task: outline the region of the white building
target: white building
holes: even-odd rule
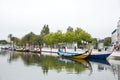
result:
[[[118,22],[117,29],[117,36],[119,44],[120,44],[120,17]]]
[[[117,25],[117,29],[115,29],[112,33],[112,37],[111,35],[112,40],[112,44],[120,44],[120,18]]]
[[[111,36],[112,44],[116,44],[118,40],[117,35],[117,29],[115,29],[112,33],[112,38]]]

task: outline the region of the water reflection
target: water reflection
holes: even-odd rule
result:
[[[66,58],[58,58],[58,61],[63,62],[66,64],[66,66],[68,66],[68,64],[72,64],[72,66],[75,66],[71,68],[76,70],[75,70],[78,73],[82,72],[82,71],[85,71],[87,69],[87,70],[90,70],[89,75],[92,73],[92,67],[88,60],[81,60],[81,59],[66,59]],[[77,66],[77,67],[76,67]],[[77,69],[76,68],[77,68]]]
[[[89,63],[90,64],[89,62],[84,60],[80,61],[79,59],[79,61],[75,60],[74,61],[72,60],[68,60],[68,61],[69,62],[64,62],[65,59],[61,59],[55,56],[45,55],[38,54],[28,53],[17,53],[19,52],[15,53],[11,52],[8,61],[9,59],[9,63],[11,63],[11,62],[16,60],[20,57],[26,66],[31,66],[35,65],[33,66],[38,66],[42,67],[43,73],[46,74],[47,74],[49,70],[53,70],[53,69],[57,71],[58,73],[62,71],[64,69],[69,73],[73,73],[75,72],[77,74],[82,72],[85,71],[86,67],[88,68],[87,64]],[[67,58],[66,60],[67,61]]]
[[[29,53],[21,53],[9,51],[1,51],[0,53],[0,64],[1,66],[0,70],[5,69],[3,72],[7,69],[9,68],[14,71],[15,70],[17,71],[18,69],[16,69],[19,66],[19,70],[20,68],[27,68],[22,70],[24,70],[21,74],[22,76],[22,73],[29,74],[33,74],[31,73],[27,73],[26,69],[30,68],[31,71],[34,68],[32,67],[36,67],[37,71],[40,71],[37,73],[38,72],[33,72],[35,76],[36,75],[42,75],[39,77],[43,77],[42,80],[44,77],[45,74],[47,77],[47,79],[51,79],[50,76],[56,76],[63,80],[67,79],[71,79],[71,74],[72,76],[72,78],[75,79],[79,78],[83,80],[89,80],[87,79],[94,80],[105,80],[103,79],[107,76],[109,76],[108,79],[111,80],[120,80],[119,78],[119,74],[120,68],[119,69],[120,64],[120,60],[117,64],[115,64],[116,60],[112,61],[106,60],[95,60],[91,59],[87,60],[81,60],[75,59],[71,60],[63,58],[59,58],[58,56],[54,56],[50,54],[50,55],[39,54]],[[7,62],[4,67],[2,69],[3,64],[1,64],[2,62],[1,63],[2,59],[3,61],[7,60]],[[16,68],[12,69],[9,67],[6,67],[6,65],[7,63],[7,66],[15,66],[17,67]],[[16,65],[18,64],[16,63],[21,63],[17,66]],[[24,65],[25,66],[21,65],[22,62]],[[56,80],[57,79],[51,78],[54,80]],[[1,77],[1,72],[0,75]],[[63,76],[61,77],[58,76]],[[25,79],[24,77],[23,79]],[[5,78],[4,80],[6,80]],[[29,80],[31,80],[30,78]],[[16,64],[13,64],[14,63]],[[100,77],[101,76],[103,77]]]

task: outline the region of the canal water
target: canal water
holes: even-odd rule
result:
[[[118,60],[82,60],[72,60],[64,59],[59,57],[54,53],[43,53],[39,54],[31,53],[23,53],[8,51],[0,51],[0,80],[120,80],[120,61]]]

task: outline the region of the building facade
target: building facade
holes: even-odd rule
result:
[[[117,29],[117,36],[119,44],[120,44],[120,17],[118,22]]]
[[[112,39],[112,44],[117,44],[118,40],[117,35],[117,29],[116,29],[112,32],[111,41]]]
[[[111,37],[112,41],[112,44],[119,45],[120,43],[120,17],[119,20],[117,24],[117,29],[115,29],[112,33]]]

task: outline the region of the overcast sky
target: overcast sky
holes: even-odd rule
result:
[[[92,37],[100,38],[104,38],[108,36],[111,36],[111,32],[115,29],[117,28],[117,23],[119,19],[120,15],[120,0],[0,0],[0,39],[7,39],[7,37],[11,32],[12,35],[20,38],[26,34],[32,31],[33,32],[36,34],[40,34],[41,29],[43,28],[44,24],[48,24],[51,32],[54,32],[58,30],[66,31],[69,25],[75,29],[76,27],[80,27],[92,35]]]

